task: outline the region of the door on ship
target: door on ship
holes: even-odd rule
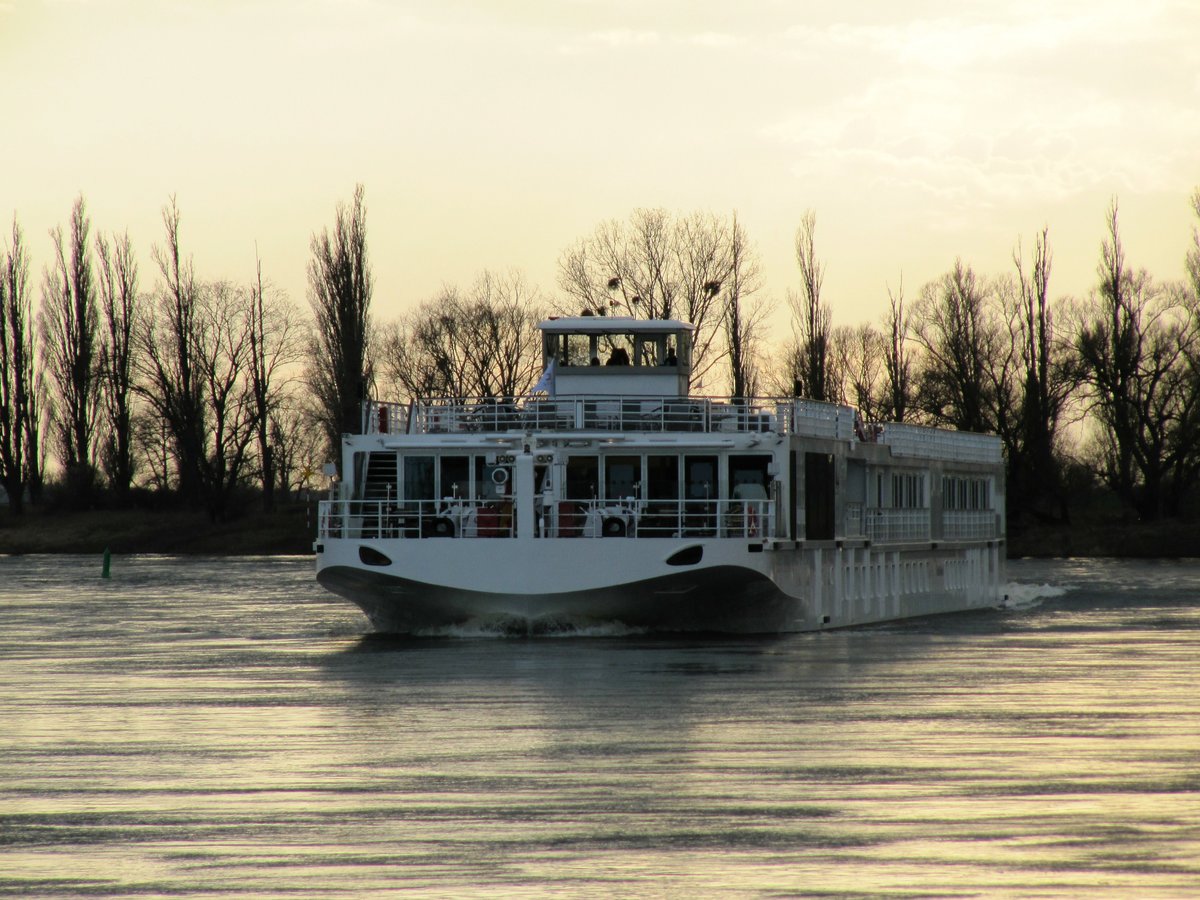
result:
[[[835,499],[834,480],[834,458],[831,454],[813,453],[805,453],[805,494],[806,540],[833,540],[835,535],[834,520]]]

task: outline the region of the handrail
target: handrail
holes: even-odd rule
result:
[[[630,432],[769,433],[872,443],[887,446],[894,455],[996,464],[1002,461],[1002,446],[999,437],[903,423],[864,423],[853,407],[798,398],[738,398],[602,395],[597,394],[554,398],[540,395],[499,398],[417,398],[407,404],[365,401],[362,408],[362,433],[387,435],[527,431],[625,431]]]
[[[755,539],[775,536],[775,502],[770,500],[637,500],[630,498],[607,500],[556,500],[541,496],[535,514],[534,536],[543,538],[681,537],[694,536]],[[319,503],[318,539],[514,538],[517,533],[516,509],[510,502],[446,498],[438,501],[326,500]]]

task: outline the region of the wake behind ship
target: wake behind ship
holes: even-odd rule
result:
[[[545,374],[530,397],[421,400],[406,404],[364,403],[362,433],[342,437],[344,479],[320,505],[316,552],[319,583],[359,605],[379,632],[420,633],[455,627],[519,624],[528,629],[608,625],[667,632],[761,633],[817,630],[996,605],[1001,599],[1004,552],[1003,470],[999,438],[903,424],[864,423],[852,407],[795,399],[716,399],[689,395],[693,326],[679,321],[575,316],[541,322]]]

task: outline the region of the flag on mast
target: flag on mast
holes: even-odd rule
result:
[[[552,359],[533,388],[531,393],[536,393],[543,391],[552,397],[555,394],[554,385],[557,359]]]

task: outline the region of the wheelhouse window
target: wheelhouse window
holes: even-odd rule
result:
[[[648,367],[687,365],[690,358],[691,342],[688,332],[638,332],[562,333],[548,333],[543,336],[543,352],[546,363],[553,359],[562,367],[585,367],[593,365]]]

